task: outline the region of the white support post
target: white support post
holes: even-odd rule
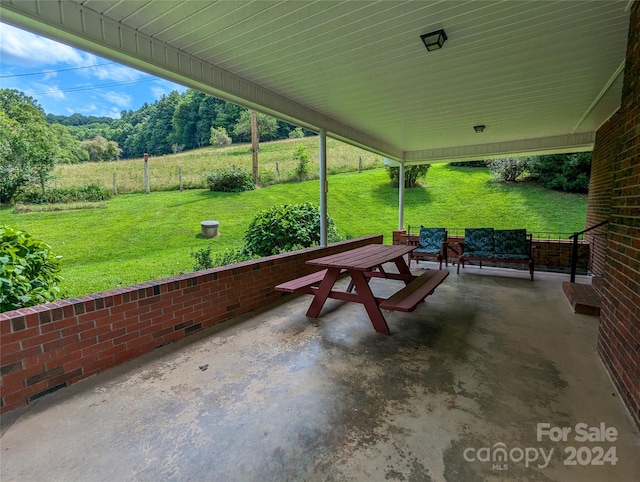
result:
[[[322,130],[319,133],[319,169],[320,191],[320,245],[324,247],[328,245],[327,236],[327,194],[328,190],[327,177],[326,154],[326,131]]]
[[[399,171],[399,198],[398,221],[398,230],[404,230],[404,199],[405,181],[405,177],[404,162],[400,162]]]

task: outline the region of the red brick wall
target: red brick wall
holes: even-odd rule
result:
[[[617,157],[620,150],[620,137],[619,128],[621,124],[620,113],[619,111],[598,130],[592,158],[591,172],[589,190],[589,200],[587,209],[586,228],[596,225],[603,221],[608,220],[611,210],[611,194],[613,174],[610,168]],[[607,243],[607,235],[609,228],[605,225],[590,231],[587,236],[591,243],[591,269],[594,274],[592,284],[600,292],[605,269],[605,255]]]
[[[621,107],[615,118],[616,128],[606,125],[599,129],[596,148],[600,150],[607,150],[606,146],[613,146],[607,160],[599,160],[596,169],[602,169],[600,162],[607,164],[611,174],[610,208],[604,271],[601,287],[602,301],[598,343],[598,351],[622,399],[628,408],[636,424],[640,427],[640,2],[636,1],[631,5],[631,15]],[[606,204],[599,190],[588,196],[592,214],[600,209],[605,210]],[[613,150],[617,143],[618,151]],[[603,148],[599,143],[607,144]]]
[[[367,244],[382,243],[382,235],[337,243],[325,248],[314,248],[184,275],[149,283],[4,313],[0,313],[0,365],[2,397],[0,411],[5,412],[26,404],[31,400],[90,376],[218,323],[276,301],[284,294],[274,290],[274,286],[287,280],[312,272],[318,269],[304,263],[309,259]]]

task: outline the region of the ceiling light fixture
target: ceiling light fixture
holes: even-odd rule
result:
[[[447,40],[447,36],[444,31],[445,30],[440,29],[420,36],[420,37],[428,51],[433,51],[442,48],[443,44]]]
[[[476,125],[472,127],[474,129],[476,133],[482,133],[485,129],[486,126],[484,125]]]

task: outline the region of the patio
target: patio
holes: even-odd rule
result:
[[[640,437],[596,353],[598,318],[573,314],[560,288],[568,276],[538,272],[533,283],[520,271],[469,266],[459,277],[454,273],[413,313],[384,313],[393,335],[376,334],[362,306],[329,299],[316,324],[305,318],[310,296],[293,297],[233,319],[39,399],[2,417],[2,480],[436,480],[536,480],[545,481],[634,480],[640,472]],[[576,441],[576,424],[600,428],[601,423],[617,431],[616,441]],[[571,428],[566,441],[537,440],[537,424]],[[583,465],[595,446],[616,450],[617,464]],[[371,283],[375,293],[392,293],[396,282],[373,279]],[[576,466],[565,465],[569,447],[584,448]],[[500,447],[507,450],[507,457],[485,462],[488,453],[495,457]],[[415,273],[435,264],[421,263]],[[518,458],[526,452],[530,462]]]

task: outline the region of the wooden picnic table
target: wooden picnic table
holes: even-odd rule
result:
[[[278,285],[276,289],[281,291],[312,294],[314,297],[306,315],[317,319],[328,297],[336,299],[363,304],[376,331],[388,335],[390,331],[381,310],[413,311],[448,275],[448,271],[427,270],[420,277],[412,274],[404,258],[416,246],[371,244],[346,251],[307,261],[307,263],[324,269],[315,273]],[[376,297],[369,286],[369,280],[374,277],[401,280],[405,283],[405,287],[387,299]],[[347,290],[335,290],[334,286],[338,278],[346,273],[352,278]],[[386,263],[394,263],[398,272],[388,272],[382,267]]]

